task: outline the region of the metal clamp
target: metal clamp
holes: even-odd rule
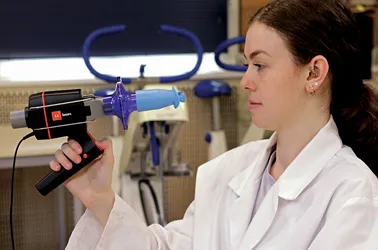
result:
[[[195,65],[192,70],[186,73],[180,75],[172,76],[167,76],[159,77],[159,83],[169,83],[188,79],[194,75],[199,69],[202,62],[203,56],[203,47],[199,39],[196,35],[189,31],[185,29],[166,25],[161,25],[160,28],[162,32],[177,35],[183,36],[187,38],[192,41],[195,50],[197,55],[197,61]],[[100,36],[123,31],[126,29],[126,25],[117,25],[115,26],[111,26],[98,29],[92,32],[86,39],[84,43],[82,52],[83,54],[84,61],[89,71],[95,76],[100,79],[110,83],[116,83],[118,77],[116,77],[100,73],[94,69],[89,60],[90,56],[89,55],[90,47],[93,41]],[[132,82],[132,78],[122,77],[122,83],[126,84],[130,84]]]

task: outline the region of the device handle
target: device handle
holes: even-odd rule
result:
[[[72,168],[70,170],[66,170],[62,165],[59,171],[53,171],[53,170],[37,183],[36,186],[37,190],[44,196],[48,194],[72,176],[90,163],[98,157],[104,152],[98,148],[95,143],[93,137],[88,133],[90,132],[86,132],[81,134],[77,134],[69,137],[69,138],[73,139],[79,143],[84,151],[80,154],[81,158],[81,162],[78,164],[75,163],[67,157],[72,164]]]
[[[234,65],[226,64],[220,61],[220,54],[226,49],[231,46],[237,44],[245,43],[245,36],[238,36],[225,41],[218,45],[214,51],[216,64],[221,68],[226,70],[235,71],[244,72],[248,69],[247,68],[246,66]]]

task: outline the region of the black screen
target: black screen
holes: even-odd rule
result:
[[[38,0],[34,1],[6,0],[0,0],[0,58],[4,59],[19,58],[36,58],[78,56],[82,57],[82,46],[86,37],[93,31],[103,27],[122,24],[127,25],[127,30],[121,33],[103,37],[95,42],[91,48],[91,55],[96,56],[119,55],[166,54],[177,53],[190,53],[194,52],[192,44],[189,40],[178,36],[162,34],[159,30],[161,24],[171,25],[187,29],[196,34],[201,41],[205,52],[212,52],[217,45],[227,38],[227,0],[132,0],[126,1],[114,0],[110,1],[88,0],[73,1],[73,0],[58,1]]]

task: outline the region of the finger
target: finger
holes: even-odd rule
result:
[[[59,171],[60,169],[60,164],[56,161],[55,160],[51,160],[49,163],[50,168],[54,171]]]
[[[75,151],[72,147],[70,147],[68,143],[64,143],[62,146],[62,150],[63,152],[66,156],[67,157],[73,161],[78,164],[79,162],[80,164],[81,159],[80,155],[76,152]]]
[[[70,170],[72,168],[72,164],[71,163],[68,159],[64,154],[62,150],[57,150],[55,154],[55,156],[57,160],[65,169]]]
[[[81,154],[82,152],[82,148],[80,144],[76,141],[72,139],[69,139],[68,142],[69,145],[76,153]]]

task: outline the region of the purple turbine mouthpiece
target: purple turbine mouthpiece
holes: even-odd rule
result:
[[[111,95],[103,98],[103,102],[105,115],[109,116],[114,115],[118,117],[121,121],[125,130],[129,129],[128,128],[128,119],[131,112],[136,111],[140,112],[143,111],[160,109],[168,106],[172,105],[176,108],[179,106],[180,102],[185,102],[186,100],[185,95],[181,91],[177,92],[173,86],[171,90],[158,89],[150,90],[138,90],[134,93],[130,93],[123,87],[122,80],[119,76],[114,93]]]

